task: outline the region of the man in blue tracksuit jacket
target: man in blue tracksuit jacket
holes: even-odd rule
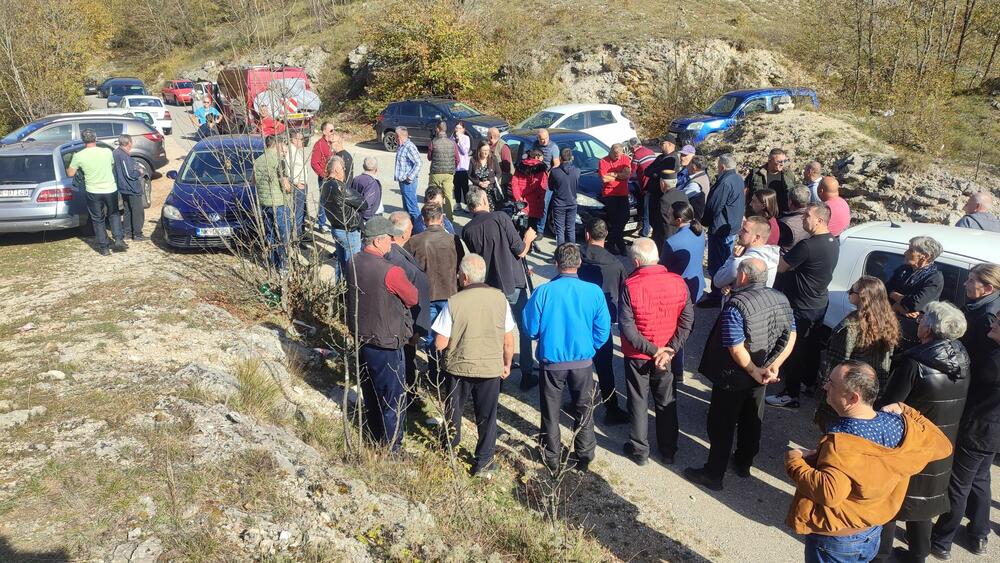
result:
[[[593,420],[594,398],[593,361],[596,352],[610,337],[611,321],[601,286],[578,279],[577,272],[582,263],[579,247],[572,243],[565,243],[556,249],[555,258],[559,273],[558,277],[534,291],[523,311],[522,317],[524,329],[530,338],[538,341],[536,356],[542,371],[540,386],[541,431],[544,462],[554,472],[561,462],[561,447],[559,419],[564,386],[568,384],[573,406],[571,415],[574,419],[574,463],[577,470],[586,471],[594,456],[596,445]]]

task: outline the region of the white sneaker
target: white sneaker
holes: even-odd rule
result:
[[[799,408],[799,403],[798,399],[792,397],[784,392],[778,394],[765,397],[765,401],[768,405],[772,406],[788,408]]]

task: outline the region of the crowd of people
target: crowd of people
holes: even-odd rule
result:
[[[927,235],[912,238],[902,264],[888,281],[862,275],[848,291],[854,310],[831,332],[824,330],[829,286],[839,258],[839,234],[850,225],[850,204],[839,195],[839,182],[811,161],[797,178],[784,149],[772,149],[765,163],[741,177],[732,154],[718,157],[712,182],[707,159],[669,134],[661,139],[659,156],[635,141],[631,156],[617,143],[599,164],[606,216],[589,220],[577,245],[575,194],[580,175],[569,149],[560,149],[543,129],[517,163],[495,129],[474,149],[460,126],[451,137],[442,125],[424,157],[401,127],[393,174],[403,198],[403,210],[383,217],[376,161],[365,159],[363,175],[352,177],[350,159],[332,125],[324,124],[309,161],[321,184],[318,206],[336,239],[340,275],[346,280],[347,324],[360,348],[362,388],[369,434],[395,452],[401,448],[407,410],[419,402],[418,389],[437,390],[445,400],[446,444],[458,446],[464,407],[471,395],[478,436],[471,473],[489,477],[496,469],[497,406],[503,382],[517,369],[522,392],[538,387],[540,451],[544,466],[587,471],[596,454],[595,411],[603,410],[603,425],[629,425],[620,453],[637,464],[674,464],[678,456],[677,391],[697,313],[715,317],[696,370],[712,383],[706,426],[710,444],[706,462],[682,470],[687,479],[711,490],[722,490],[728,473],[748,479],[760,446],[765,408],[801,409],[803,394],[818,398],[814,421],[823,435],[814,450],[789,450],[785,467],[797,490],[786,523],[796,533],[806,534],[806,561],[947,559],[964,515],[972,551],[984,553],[989,530],[990,466],[1000,446],[1000,265],[976,265],[969,274],[963,310],[942,300],[943,276],[935,264],[943,245]],[[554,233],[556,277],[536,289],[524,260],[548,225]],[[973,194],[958,226],[989,230],[997,224],[988,194]],[[650,236],[625,241],[630,192],[640,202]],[[626,405],[619,405],[612,334],[618,324]],[[572,418],[573,444],[564,452],[559,426],[562,409]],[[430,161],[430,182],[420,207],[416,197],[424,158]],[[892,551],[896,521],[905,522],[908,548]],[[518,202],[528,220],[520,229],[504,205]],[[280,176],[275,186],[291,194],[298,184]],[[648,410],[652,399],[656,444],[649,437]],[[471,216],[461,230],[452,221],[460,211]],[[293,234],[302,227],[295,213],[287,212]],[[419,355],[427,355],[427,369],[416,369]],[[781,391],[768,395],[768,385],[781,382]],[[289,158],[290,150],[261,158]],[[268,151],[284,144],[269,137]]]

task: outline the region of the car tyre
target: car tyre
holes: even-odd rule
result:
[[[165,128],[164,131],[164,135],[171,135],[172,131],[172,129],[170,128]]]
[[[390,152],[394,152],[398,149],[399,145],[398,136],[394,130],[388,130],[383,133],[382,143],[385,149]]]

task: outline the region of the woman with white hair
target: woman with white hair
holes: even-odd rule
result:
[[[944,284],[944,278],[934,262],[943,251],[942,245],[933,238],[926,236],[918,236],[910,239],[908,248],[904,254],[904,262],[893,274],[887,285],[890,302],[900,321],[903,340],[900,347],[907,348],[916,344],[916,331],[920,315],[928,304],[940,299]]]
[[[935,301],[926,305],[917,329],[919,344],[899,355],[894,361],[890,377],[878,406],[902,402],[914,408],[940,428],[954,446],[966,400],[970,381],[970,360],[965,348],[958,340],[966,331],[966,319],[962,312],[951,304]],[[892,551],[896,520],[905,521],[909,550],[896,550],[896,560],[908,562],[923,562],[931,550],[932,518],[949,511],[948,485],[954,456],[950,456],[929,464],[911,478],[902,507],[894,520],[884,525],[878,559],[887,559]]]

